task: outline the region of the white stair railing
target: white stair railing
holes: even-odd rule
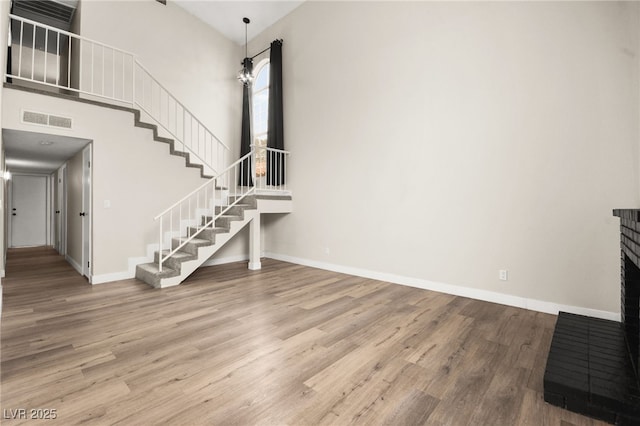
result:
[[[134,54],[66,31],[14,15],[9,15],[11,34],[11,67],[6,73],[7,81],[15,80],[60,89],[61,93],[70,92],[93,96],[117,104],[124,104],[143,111],[161,128],[175,140],[175,149],[190,153],[191,161],[204,165],[204,173],[214,176],[226,168],[229,157],[229,147],[217,137],[143,67]]]
[[[158,236],[159,253],[158,258],[158,270],[162,271],[164,262],[188,243],[199,236],[205,229],[215,229],[216,220],[228,213],[230,209],[241,202],[247,196],[261,193],[276,194],[291,194],[284,180],[289,152],[270,148],[262,148],[267,159],[271,155],[271,163],[265,163],[268,168],[265,172],[264,183],[260,184],[260,161],[256,161],[256,157],[262,154],[257,150],[253,150],[229,166],[226,170],[193,191],[156,216],[154,220],[159,221]]]
[[[256,145],[251,145],[255,153],[253,165],[255,163],[254,172],[254,183],[257,192],[267,194],[271,192],[280,193],[289,193],[288,185],[286,183],[285,175],[287,168],[287,160],[291,152],[268,147],[263,147]]]
[[[135,64],[135,103],[139,108],[150,116],[160,125],[181,145],[175,147],[185,152],[191,152],[204,165],[209,167],[204,172],[210,176],[214,176],[225,169],[228,159],[229,147],[216,136],[179,101],[145,68],[136,59]]]

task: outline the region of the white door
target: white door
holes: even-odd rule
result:
[[[83,256],[83,275],[89,278],[91,277],[91,207],[91,143],[83,151],[83,170],[82,193],[82,198],[83,212],[81,213],[83,221],[82,226]]]
[[[11,247],[45,246],[47,241],[47,177],[43,176],[14,175],[12,179],[11,243]]]
[[[61,255],[66,255],[66,205],[67,201],[66,196],[66,165],[63,165],[58,172],[58,181],[56,182],[57,188],[57,208],[55,212],[56,227],[57,229],[56,233],[57,239],[56,244],[56,248]]]

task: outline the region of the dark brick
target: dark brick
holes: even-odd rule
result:
[[[625,330],[620,323],[561,312],[558,316],[549,354],[543,382],[544,387],[545,401],[585,415],[609,422],[615,422],[621,418],[634,420],[640,417],[640,412],[638,379],[629,355],[625,338]]]

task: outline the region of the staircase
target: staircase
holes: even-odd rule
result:
[[[228,203],[215,207],[217,215],[214,226],[206,226],[215,222],[211,214],[200,214],[200,225],[187,227],[185,236],[171,238],[171,249],[182,247],[172,253],[170,250],[155,251],[154,262],[141,264],[136,267],[136,278],[156,288],[163,288],[178,285],[219,250],[227,242],[247,225],[259,220],[261,210],[273,213],[273,207],[266,209],[259,204],[268,201],[282,213],[291,211],[291,195],[264,196],[258,195],[242,196],[236,203],[236,197],[230,196]],[[162,271],[159,266],[161,258],[164,258]]]
[[[6,75],[11,87],[130,112],[134,115],[134,126],[150,129],[155,140],[169,145],[171,155],[184,157],[186,166],[200,169],[200,175],[208,181],[156,216],[158,235],[153,261],[136,265],[135,277],[157,288],[178,285],[204,263],[245,226],[250,225],[249,269],[260,269],[260,219],[262,213],[287,213],[292,211],[291,195],[284,182],[289,151],[254,147],[249,153],[230,165],[230,148],[219,139],[180,102],[140,63],[135,55],[107,45],[21,17],[11,15],[12,48],[18,52]],[[58,56],[47,68],[47,56]],[[44,45],[35,37],[35,33],[44,35]],[[67,68],[59,66],[66,56]],[[36,68],[37,63],[44,63],[44,69]],[[79,66],[73,67],[72,56]],[[30,39],[24,35],[34,34]]]
[[[264,178],[255,173],[260,167],[252,167],[257,158],[255,148],[235,162],[224,171],[178,201],[155,217],[158,224],[158,249],[154,254],[154,262],[137,265],[135,277],[155,287],[162,288],[180,284],[196,269],[209,259],[213,254],[244,227],[250,225],[250,246],[249,269],[260,269],[260,217],[262,213],[291,213],[291,197],[283,180],[289,152],[266,147],[261,149],[266,160]]]

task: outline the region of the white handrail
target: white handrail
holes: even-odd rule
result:
[[[255,193],[255,187],[249,187],[243,182],[237,182],[241,175],[249,177],[254,173],[248,168],[249,160],[255,153],[250,152],[235,162],[224,171],[196,189],[166,210],[156,216],[155,221],[159,220],[159,237],[158,268],[161,273],[164,261],[190,242],[204,230],[208,228],[215,229],[215,222],[231,208],[238,203],[248,195]],[[235,200],[231,203],[221,201],[217,206],[215,192],[222,189],[219,184],[220,180],[232,187]],[[183,213],[186,209],[186,221],[191,222],[196,221],[195,232],[190,232],[191,228],[187,222],[187,235],[183,237]],[[201,208],[207,212],[211,212],[211,219],[200,225],[197,225],[198,214],[202,214]],[[163,242],[167,231],[170,241],[168,253],[164,254]],[[173,248],[172,239],[177,232],[180,242]],[[165,219],[168,215],[168,226],[165,226]],[[219,205],[221,211],[216,214],[216,209]],[[178,218],[177,227],[174,221]]]
[[[169,211],[183,202],[193,195],[200,191],[207,186],[212,182],[219,178],[219,176],[216,176],[203,184],[185,196],[181,199],[170,206],[156,216],[154,217],[154,221],[158,219]],[[236,161],[219,174],[222,175],[226,173],[238,164],[248,159],[252,155],[252,151]]]
[[[158,85],[168,93],[170,93],[169,90],[152,75],[145,66],[144,66],[136,59],[136,64],[152,78]],[[225,148],[230,149],[225,143],[218,138],[215,134],[211,133],[215,140],[224,146]],[[193,116],[197,123],[204,127],[206,127],[198,118]],[[176,103],[182,107],[183,109],[188,110],[180,101],[176,100]]]
[[[273,148],[266,146],[261,146],[254,144],[249,145],[253,148],[258,149],[263,149],[271,151],[288,155],[290,154],[290,151],[274,148]]]
[[[135,60],[135,77],[140,89],[136,91],[134,98],[135,105],[144,112],[173,137],[176,142],[182,146],[182,151],[187,151],[201,162],[204,166],[208,166],[210,170],[203,170],[214,176],[225,167],[229,148],[199,120],[179,101],[152,75],[139,62]],[[148,103],[145,91],[147,84],[150,88],[149,96],[152,100]],[[220,147],[222,152],[213,153],[216,147]],[[154,102],[154,95],[157,91],[158,102]],[[207,147],[207,139],[211,142],[212,148]]]
[[[52,26],[35,21],[19,16],[12,14],[8,14],[9,18],[17,21],[21,21],[35,26],[43,28],[77,39],[81,40],[117,51],[124,54],[136,57],[136,55],[125,50],[114,47],[104,43],[87,38],[83,36],[60,29]]]

